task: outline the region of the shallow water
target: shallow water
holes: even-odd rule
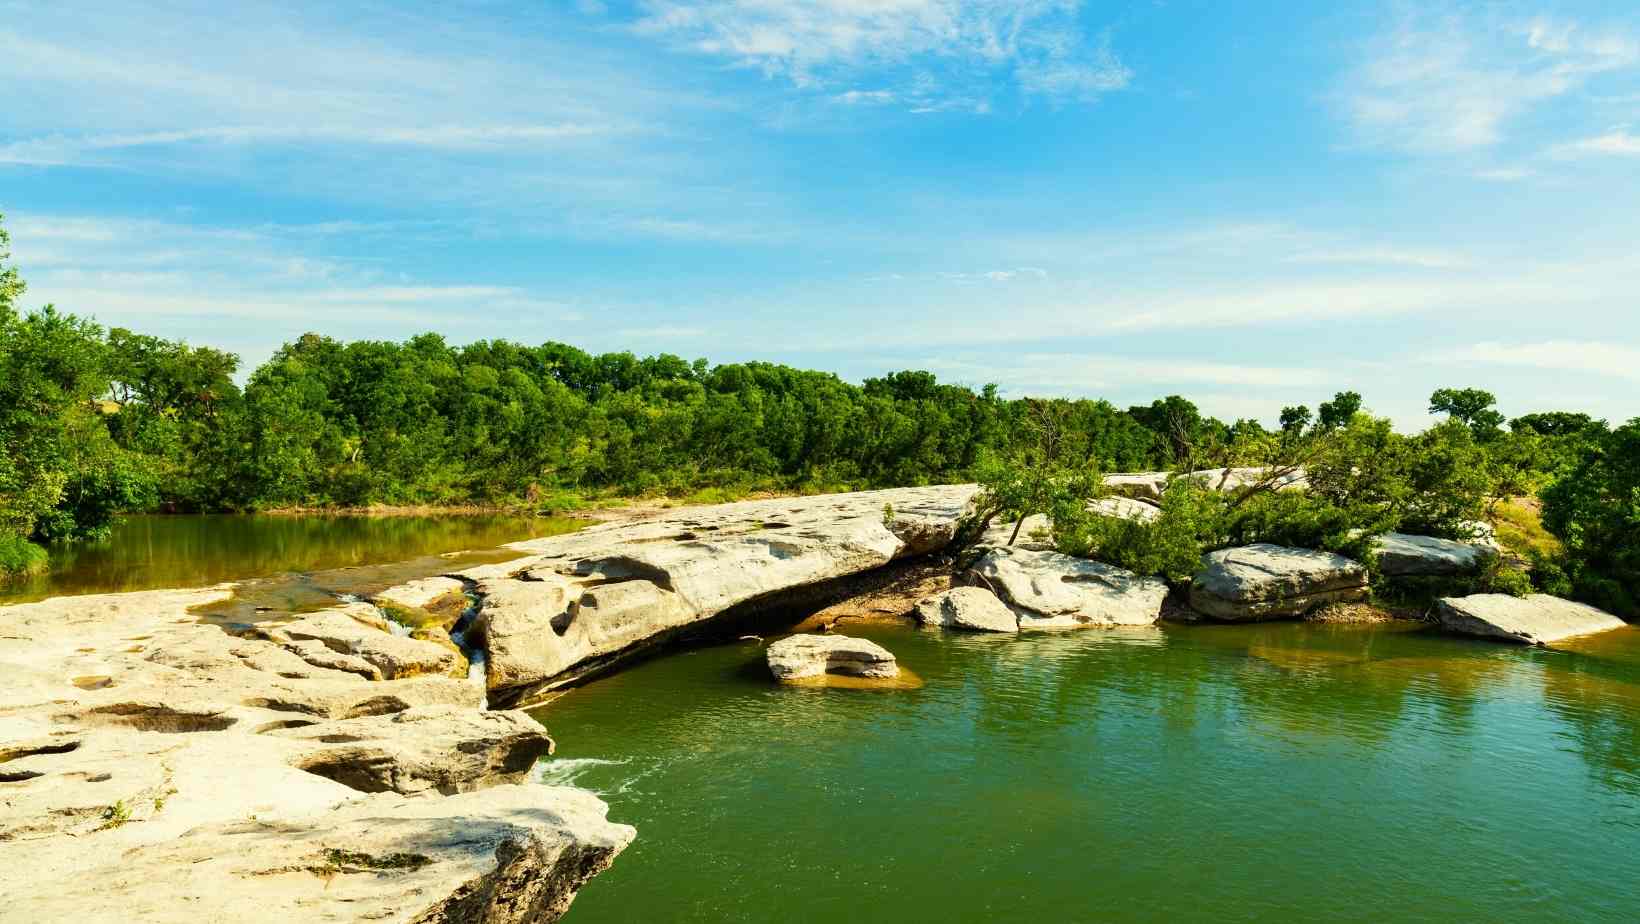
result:
[[[490,552],[449,558],[463,550],[492,550],[503,543],[571,531],[585,524],[580,520],[510,516],[143,515],[120,518],[107,541],[53,547],[48,574],[0,584],[0,602],[18,602],[60,595],[206,586],[225,581],[270,578],[245,594],[261,593],[267,602],[298,609],[316,593],[333,603],[333,592],[371,592],[412,578],[506,557]]]
[[[566,921],[826,921],[1518,920],[1635,921],[1640,910],[1640,650],[1640,629],[1621,630],[1575,651],[1546,651],[1447,638],[1416,627],[1331,627],[1289,623],[1247,627],[1185,626],[1127,632],[976,636],[892,626],[848,627],[887,646],[925,680],[921,689],[877,691],[777,687],[767,679],[759,644],[745,642],[673,653],[574,691],[535,712],[560,744],[538,775],[603,793],[615,820],[636,824],[640,838],[579,896]]]

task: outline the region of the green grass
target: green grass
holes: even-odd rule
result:
[[[1534,498],[1511,498],[1498,504],[1491,514],[1490,520],[1495,529],[1498,541],[1508,551],[1527,559],[1535,557],[1550,558],[1558,556],[1562,551],[1562,545],[1542,524],[1540,506]]]

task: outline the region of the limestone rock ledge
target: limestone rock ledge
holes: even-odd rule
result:
[[[524,558],[453,573],[478,596],[477,612],[463,635],[485,649],[488,696],[492,705],[518,706],[594,673],[721,614],[760,606],[907,558],[938,550],[951,542],[978,489],[971,484],[754,501],[679,509],[649,519],[601,524],[574,533],[511,544]],[[394,599],[419,599],[415,590],[387,592]]]
[[[0,895],[8,896],[4,916],[30,920],[123,921],[231,920],[512,922],[556,920],[585,880],[605,868],[634,836],[632,828],[605,821],[603,804],[588,793],[521,782],[553,742],[524,712],[486,712],[483,685],[450,675],[448,650],[397,636],[345,608],[235,636],[196,617],[189,608],[223,600],[232,588],[70,597],[0,609]]]

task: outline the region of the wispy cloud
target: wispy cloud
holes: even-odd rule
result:
[[[1425,153],[1455,152],[1491,147],[1504,139],[1509,122],[1538,106],[1578,89],[1595,75],[1640,65],[1640,42],[1629,34],[1591,29],[1578,23],[1541,17],[1525,23],[1500,22],[1480,14],[1444,13],[1406,16],[1394,29],[1370,42],[1364,62],[1349,73],[1336,101],[1358,140],[1365,145]]]
[[[478,151],[515,146],[535,146],[572,139],[616,134],[630,129],[607,125],[563,123],[548,125],[453,124],[413,126],[334,125],[234,126],[124,134],[75,136],[58,134],[0,144],[0,162],[46,166],[95,164],[102,154],[133,149],[202,144],[242,145],[335,143],[380,146],[420,147],[450,151]]]
[[[633,30],[685,50],[718,57],[789,80],[798,87],[837,87],[863,81],[867,86],[832,92],[829,98],[846,104],[898,102],[915,111],[989,110],[989,89],[976,89],[977,78],[1010,80],[1018,93],[1060,100],[1090,100],[1127,86],[1134,76],[1112,50],[1109,34],[1085,23],[1081,0],[804,0],[782,4],[758,0],[647,0]]]
[[[1567,157],[1592,156],[1640,156],[1640,134],[1634,134],[1625,126],[1600,135],[1581,139],[1556,146],[1552,152],[1558,156]]]
[[[1552,340],[1524,343],[1484,342],[1431,355],[1430,361],[1526,367],[1547,370],[1583,372],[1632,381],[1640,381],[1640,347],[1596,341]]]

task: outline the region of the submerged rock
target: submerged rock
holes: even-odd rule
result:
[[[785,682],[820,676],[829,673],[868,678],[895,678],[900,672],[894,655],[882,646],[868,640],[836,635],[798,634],[782,639],[768,646],[765,658],[771,672],[777,680]]]
[[[1496,554],[1486,546],[1431,537],[1398,533],[1387,533],[1373,540],[1382,574],[1394,577],[1427,576],[1456,576],[1476,573]]]
[[[1368,592],[1368,573],[1364,566],[1343,556],[1319,551],[1288,548],[1269,544],[1254,545],[1216,551],[1203,556],[1203,567],[1194,577],[1190,592],[1190,607],[1207,616],[1224,621],[1255,621],[1299,616],[1323,604],[1364,600]]]
[[[918,602],[915,609],[918,620],[924,625],[989,632],[1017,632],[1019,628],[1019,617],[991,591],[977,587],[955,587]]]
[[[1591,606],[1548,595],[1536,594],[1523,598],[1500,594],[1479,594],[1458,598],[1443,598],[1437,602],[1436,620],[1446,630],[1462,634],[1507,641],[1542,645],[1572,637],[1593,634],[1623,627],[1627,624],[1617,617]]]
[[[987,587],[1016,611],[1019,629],[1149,625],[1158,621],[1168,590],[1165,581],[1142,577],[1118,567],[1048,551],[1002,548],[990,550],[963,576],[967,582]]]

